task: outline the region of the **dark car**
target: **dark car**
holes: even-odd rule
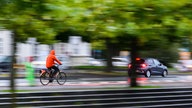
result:
[[[0,72],[9,72],[11,68],[11,63],[12,65],[11,60],[11,56],[0,56]]]
[[[163,65],[159,60],[152,58],[136,58],[135,67],[136,65],[136,73],[141,75],[145,75],[145,77],[150,77],[152,75],[161,75],[162,77],[166,77],[168,74],[168,70],[167,66]],[[131,71],[133,68],[132,63],[128,64],[128,73],[130,77],[131,75]]]

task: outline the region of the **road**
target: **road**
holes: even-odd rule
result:
[[[119,87],[125,87],[129,86],[129,82],[130,84],[128,77],[124,76],[115,76],[97,75],[90,75],[80,74],[76,74],[76,76],[68,76],[68,79],[66,83],[62,86],[58,85],[56,81],[52,83],[47,86],[42,86],[40,83],[38,78],[35,79],[35,86],[30,86],[29,81],[24,78],[19,78],[15,79],[15,84],[18,89],[26,89],[30,90],[34,89],[39,90],[55,90],[66,89],[64,90],[71,89],[75,89],[100,88]],[[177,87],[192,86],[192,75],[170,75],[166,77],[165,78],[160,76],[153,76],[149,78],[141,77],[137,79],[138,83],[138,84],[146,86],[150,85],[151,86],[173,87]],[[0,80],[0,87],[3,89],[9,89],[10,80],[5,77],[1,77]]]

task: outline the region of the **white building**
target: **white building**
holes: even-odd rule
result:
[[[74,65],[84,65],[88,63],[88,59],[91,55],[91,47],[90,43],[84,42],[83,42],[81,37],[79,36],[70,36],[69,39],[68,43],[55,43],[53,47],[55,50],[57,55],[62,56],[69,56],[71,60],[71,63]]]
[[[90,43],[84,42],[83,42],[81,37],[79,36],[70,36],[69,39],[68,43],[56,43],[53,45],[53,49],[56,51],[56,55],[59,56],[66,56],[70,57],[72,64],[77,65],[81,65],[86,64],[88,63],[88,59],[91,55],[91,47]],[[27,43],[17,43],[16,49],[17,63],[21,63],[27,61],[29,61],[30,57],[46,56],[48,55],[50,50],[50,45],[44,44],[38,44],[40,43],[35,41],[37,40],[34,38],[30,38],[25,42]],[[12,53],[12,41],[11,32],[6,30],[2,30],[1,32],[0,30],[0,55],[6,56],[10,56]]]
[[[91,47],[90,43],[84,42],[83,42],[81,37],[79,36],[70,36],[68,43],[57,43],[53,44],[53,49],[55,50],[56,54],[56,56],[62,56],[68,57],[70,58],[70,62],[74,65],[84,65],[88,63],[88,59],[91,55]],[[29,61],[30,57],[34,57],[39,58],[45,57],[49,54],[50,50],[51,50],[49,45],[45,44],[35,44],[39,42],[36,42],[35,39],[28,39],[28,41],[25,43],[18,43],[17,46],[17,53],[16,53],[18,58],[17,58],[19,63],[26,62],[24,61]],[[30,41],[29,40],[34,40],[32,41],[28,42]]]
[[[81,37],[79,36],[70,36],[69,39],[68,43],[55,43],[53,46],[53,50],[54,48],[56,52],[58,55],[62,55],[77,56],[89,56],[90,58],[91,54],[91,48],[90,43],[84,42],[83,42]]]
[[[17,63],[22,63],[30,60],[27,59],[30,59],[28,58],[33,56],[32,53],[32,46],[30,44],[22,43],[17,43],[17,49],[16,53],[17,59]]]
[[[11,34],[13,34],[9,31],[5,30],[1,30],[0,33],[0,55],[6,56],[10,56],[12,54],[11,50],[12,52],[11,48],[12,50],[12,41]]]
[[[36,56],[47,56],[49,53],[50,49],[49,45],[45,44],[38,44],[37,46],[36,44],[36,48],[37,52],[36,50]]]
[[[17,52],[16,50],[17,59],[18,63],[21,63],[27,61],[31,61],[35,59],[36,58],[45,56],[43,57],[46,57],[49,53],[49,45],[43,44],[39,44],[38,41],[37,43],[35,38],[30,38],[25,42],[27,43],[17,43]]]

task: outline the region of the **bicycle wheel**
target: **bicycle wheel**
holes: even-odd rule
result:
[[[66,73],[62,72],[58,72],[60,73],[57,75],[57,81],[59,85],[62,85],[66,82],[67,78]]]
[[[40,81],[42,85],[47,85],[49,82],[50,76],[49,78],[49,73],[47,72],[43,73],[42,73],[40,77]]]

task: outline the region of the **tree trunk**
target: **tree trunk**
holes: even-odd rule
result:
[[[111,72],[113,67],[112,62],[112,50],[111,52],[112,48],[112,47],[109,39],[107,39],[105,40],[106,44],[106,70],[104,71],[109,72]]]
[[[133,39],[132,37],[131,44],[131,57],[132,65],[131,76],[130,80],[131,78],[130,82],[131,80],[130,85],[132,87],[134,87],[139,86],[136,80],[137,78],[136,70],[136,66],[135,62],[136,64],[136,59],[138,56],[138,40],[135,36]]]
[[[12,68],[10,70],[10,90],[12,94],[11,95],[12,101],[11,108],[16,108],[16,104],[15,103],[16,101],[15,96],[16,98],[15,94],[16,96],[15,91],[15,73],[14,64],[16,63],[15,56],[16,45],[15,38],[15,34],[16,33],[12,32],[12,56],[11,54],[12,58]]]

